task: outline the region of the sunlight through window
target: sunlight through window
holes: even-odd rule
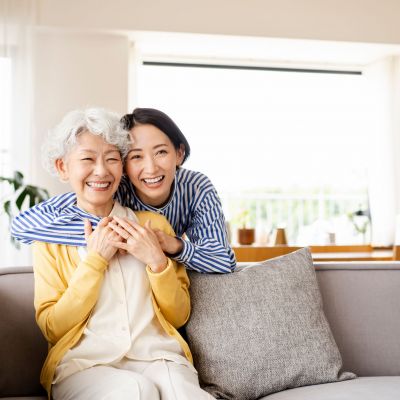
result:
[[[142,65],[139,71],[138,88],[138,105],[162,109],[178,123],[192,147],[192,154],[185,167],[204,172],[212,180],[221,196],[227,218],[234,226],[241,209],[251,209],[252,224],[263,223],[268,231],[281,225],[286,227],[290,242],[294,244],[324,244],[333,237],[329,233],[336,232],[336,243],[353,243],[359,240],[348,215],[359,209],[368,210],[367,181],[367,160],[368,104],[365,81],[363,74],[301,72],[235,69],[198,68],[157,65]]]

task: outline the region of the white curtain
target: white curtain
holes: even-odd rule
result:
[[[400,87],[400,58],[396,56],[387,58],[370,65],[365,71],[369,86],[366,96],[367,111],[366,117],[369,121],[370,131],[366,133],[366,140],[370,141],[369,164],[369,194],[372,225],[372,244],[376,246],[391,246],[395,242],[396,222],[396,216],[400,211],[400,137],[400,97],[399,93]]]
[[[19,170],[25,175],[26,181],[30,182],[31,170],[31,153],[30,155],[32,132],[32,88],[33,84],[32,55],[33,30],[36,22],[36,0],[0,0],[0,57],[5,58],[11,61],[11,76],[10,123],[9,130],[1,133],[3,141],[9,138],[8,155],[7,159],[2,160],[4,165],[3,173],[9,175],[15,170]],[[24,245],[19,252],[10,244],[8,229],[8,222],[5,216],[1,214],[0,241],[1,266],[7,266],[22,265],[30,263],[30,248]]]

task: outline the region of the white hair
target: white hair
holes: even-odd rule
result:
[[[116,113],[100,108],[90,108],[85,110],[74,110],[65,115],[61,122],[55,128],[49,132],[48,138],[42,147],[42,160],[44,168],[53,175],[58,175],[55,166],[55,161],[64,157],[77,142],[77,137],[82,133],[88,131],[93,134],[102,137],[104,141],[117,147],[124,159],[129,149],[129,132],[123,129],[120,123],[120,117]]]

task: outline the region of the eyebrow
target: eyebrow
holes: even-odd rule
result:
[[[155,150],[162,147],[168,147],[168,145],[166,144],[159,144],[153,147],[154,151]],[[143,149],[141,148],[133,148],[129,150],[129,152],[136,151],[143,151]]]

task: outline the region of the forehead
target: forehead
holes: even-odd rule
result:
[[[138,125],[133,128],[130,132],[131,139],[131,143],[136,146],[145,147],[149,146],[151,147],[155,145],[162,144],[172,144],[172,143],[168,136],[162,131],[158,128],[153,125],[149,124],[144,124],[142,125]]]
[[[72,150],[77,151],[119,151],[120,150],[116,146],[105,141],[105,139],[100,135],[96,135],[88,131],[81,132],[76,138],[76,143]]]

